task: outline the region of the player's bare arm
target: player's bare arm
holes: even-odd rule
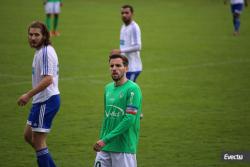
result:
[[[33,96],[42,91],[46,88],[52,83],[53,79],[53,77],[49,75],[46,75],[37,86],[38,87],[36,87],[33,89],[32,89],[26,93],[19,97],[18,102],[17,102],[19,106],[23,106],[26,105]]]

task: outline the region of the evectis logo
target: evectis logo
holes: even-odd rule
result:
[[[224,160],[243,160],[244,156],[245,155],[239,154],[234,154],[236,155],[232,154],[226,154],[228,153],[224,154]]]
[[[118,117],[123,116],[125,112],[124,111],[123,109],[113,105],[107,105],[109,108],[110,106],[109,111],[105,111],[106,117]]]
[[[223,161],[246,161],[250,162],[250,152],[224,152],[221,157]]]

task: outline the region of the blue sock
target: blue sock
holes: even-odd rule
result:
[[[240,19],[238,18],[233,20],[234,26],[234,30],[238,32],[240,27]]]
[[[236,24],[235,29],[238,33],[240,26],[240,19],[238,19],[240,18],[236,19]]]
[[[52,158],[50,154],[49,153],[48,148],[43,148],[45,149],[42,149],[36,152],[38,165],[40,167],[56,167]]]

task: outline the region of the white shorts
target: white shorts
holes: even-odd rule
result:
[[[94,167],[137,167],[136,154],[123,153],[119,153],[107,152],[101,151],[97,153],[94,165]]]
[[[47,2],[45,5],[45,13],[48,14],[59,14],[60,12],[60,2]]]

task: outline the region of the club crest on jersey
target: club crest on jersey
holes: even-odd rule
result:
[[[119,98],[120,97],[121,99],[124,95],[123,92],[120,92]]]
[[[106,100],[107,99],[112,102],[112,101],[116,100],[115,99],[111,93],[107,92],[106,96]]]

